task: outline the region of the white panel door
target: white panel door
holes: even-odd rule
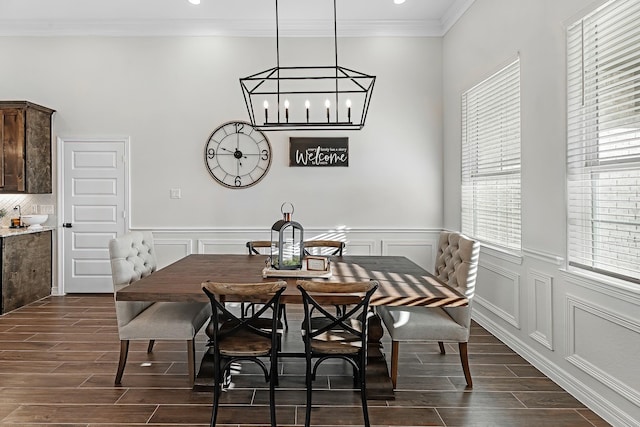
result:
[[[63,140],[63,200],[62,204],[63,240],[63,288],[65,293],[112,293],[113,289],[108,249],[109,240],[123,234],[126,228],[126,172],[125,163],[126,141],[122,140],[84,141],[80,140],[68,141]]]

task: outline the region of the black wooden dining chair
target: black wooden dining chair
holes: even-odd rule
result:
[[[343,254],[343,249],[346,247],[345,242],[333,240],[310,240],[303,242],[305,255],[319,255],[342,256]],[[310,249],[317,249],[321,252],[315,253]]]
[[[303,243],[305,255],[335,256],[343,256],[343,251],[346,245],[345,242],[336,240],[308,240]],[[346,306],[335,305],[337,315],[340,315],[343,310],[346,310]]]
[[[367,354],[369,300],[378,287],[378,281],[360,282],[315,282],[299,280],[297,286],[303,296],[304,316],[302,327],[302,336],[305,347],[306,369],[306,388],[307,392],[306,405],[305,426],[310,426],[312,399],[312,383],[316,376],[317,370],[320,364],[329,359],[337,358],[345,360],[353,367],[354,375],[354,386],[360,390],[364,422],[365,427],[370,426],[366,394],[366,376]],[[333,294],[347,294],[356,298],[358,302],[348,307],[348,311],[335,315],[326,310],[326,306],[318,302],[314,297],[314,293]],[[321,314],[312,317],[312,312]]]
[[[277,356],[279,344],[278,317],[280,297],[287,285],[283,280],[274,282],[244,283],[223,283],[205,282],[201,285],[204,292],[209,298],[212,311],[211,320],[207,328],[207,334],[210,338],[207,345],[214,354],[214,381],[213,404],[210,426],[216,426],[219,403],[224,378],[226,378],[232,363],[240,361],[250,361],[258,365],[264,373],[265,381],[269,383],[270,422],[272,427],[276,427],[275,386],[277,382]],[[260,308],[251,317],[237,316],[227,309],[224,303],[225,296],[234,295],[234,300],[249,301],[264,300]],[[268,368],[264,361],[265,357],[270,363]],[[269,319],[268,325],[264,324],[265,319]],[[263,317],[268,313],[271,317]]]
[[[248,241],[246,245],[249,255],[270,255],[270,253],[261,252],[261,250],[270,249],[271,247],[271,241]],[[286,308],[285,304],[280,304],[280,309],[279,318],[283,321],[285,330],[288,330],[288,322],[287,317]],[[243,317],[244,316],[248,315],[249,310],[255,311],[255,305],[251,303],[245,305],[244,303],[241,305]]]
[[[271,242],[269,241],[247,241],[246,246],[250,255],[257,255],[266,254],[261,252],[260,253],[260,249],[271,248]]]

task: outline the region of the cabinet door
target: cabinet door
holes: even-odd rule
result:
[[[15,109],[3,109],[0,113],[2,116],[1,122],[2,126],[1,134],[2,138],[2,154],[0,157],[0,175],[2,182],[0,187],[4,191],[15,192],[20,192],[25,191],[24,168],[25,126],[23,110]]]
[[[45,231],[7,237],[0,239],[2,244],[2,264],[1,275],[2,289],[0,294],[2,298],[2,314],[38,300],[51,294],[52,278],[52,230]]]

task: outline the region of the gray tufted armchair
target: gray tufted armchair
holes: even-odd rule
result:
[[[148,353],[152,351],[155,340],[187,340],[189,382],[193,384],[195,376],[195,336],[210,316],[211,310],[207,302],[169,302],[115,301],[119,337],[121,341],[119,363],[115,380],[116,385],[120,384],[126,363],[130,340],[149,340]],[[109,241],[109,247],[114,293],[136,281],[153,273],[157,267],[152,234],[148,232],[132,232]]]
[[[471,311],[471,302],[474,295],[480,247],[479,243],[454,232],[442,232],[439,239],[435,269],[435,275],[441,280],[457,290],[469,299],[469,305],[464,307],[429,308],[425,307],[397,307],[385,306],[377,307],[377,311],[384,323],[391,337],[392,341],[391,375],[394,389],[397,385],[399,341],[413,342],[438,341],[441,353],[445,353],[443,342],[457,342],[459,346],[460,357],[465,377],[468,387],[472,387],[472,381],[468,363],[467,344],[470,333]]]

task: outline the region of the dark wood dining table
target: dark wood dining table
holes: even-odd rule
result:
[[[118,291],[115,299],[119,301],[196,301],[209,302],[200,285],[205,281],[239,283],[249,283],[278,280],[273,277],[262,277],[267,257],[258,255],[214,254],[199,254],[187,256]],[[403,256],[343,256],[331,258],[331,277],[311,280],[336,281],[341,282],[375,280],[379,282],[378,289],[371,299],[371,305],[443,307],[465,306],[469,301],[456,290],[448,286],[419,266]],[[369,399],[393,399],[393,389],[389,376],[381,342],[384,332],[380,319],[373,315],[369,321],[369,346],[367,376],[367,391]],[[206,352],[193,389],[198,390],[210,388],[212,382],[210,376],[210,361]],[[288,282],[281,301],[286,304],[302,304],[302,297],[296,286],[296,277],[282,278]],[[354,302],[353,297],[338,297],[326,295],[317,298],[328,304],[342,305]]]

